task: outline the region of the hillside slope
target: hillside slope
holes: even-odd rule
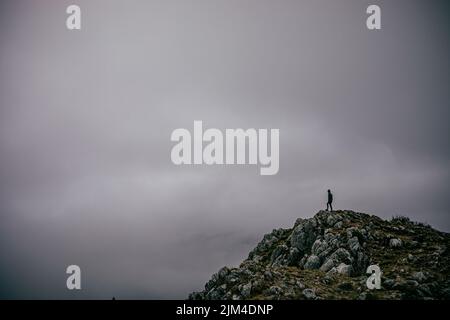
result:
[[[248,258],[236,268],[223,267],[207,282],[203,291],[190,293],[189,299],[377,299],[450,299],[450,235],[433,229],[429,226],[411,221],[403,216],[387,221],[372,215],[350,211],[320,211],[313,218],[297,220],[292,229],[277,229],[265,235],[260,243],[249,253]],[[366,272],[368,265],[378,265],[382,272],[381,290],[368,290],[366,283],[368,276]]]

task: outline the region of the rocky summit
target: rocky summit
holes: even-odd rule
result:
[[[450,234],[438,231],[425,224],[413,222],[405,217],[395,217],[388,221],[375,216],[346,210],[329,212],[321,211],[309,219],[298,219],[292,229],[275,229],[264,237],[237,268],[223,267],[207,282],[203,291],[190,293],[189,299],[218,299],[222,300],[261,299],[306,299],[310,300],[325,299],[450,299]],[[369,289],[366,283],[370,274],[365,274],[369,265],[378,265],[381,270],[381,289]]]

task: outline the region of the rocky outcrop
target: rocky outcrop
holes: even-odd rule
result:
[[[207,282],[203,291],[190,294],[189,299],[390,299],[450,299],[450,283],[449,276],[450,256],[449,252],[450,240],[449,234],[437,231],[426,225],[412,222],[403,216],[386,221],[372,215],[350,211],[337,211],[331,212],[321,211],[309,219],[298,219],[292,229],[276,229],[264,236],[262,240],[249,254],[248,258],[237,268],[222,268]],[[366,285],[367,276],[367,266],[377,264],[382,270],[382,288],[378,290],[369,290]]]

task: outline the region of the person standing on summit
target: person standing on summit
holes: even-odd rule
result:
[[[329,188],[328,191],[328,195],[327,208],[327,212],[328,210],[329,206],[331,210],[329,211],[333,211],[332,205],[333,199],[333,195],[330,190]]]

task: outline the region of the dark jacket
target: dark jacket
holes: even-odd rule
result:
[[[331,192],[329,192],[328,195],[328,203],[332,203],[333,200],[333,196]]]

